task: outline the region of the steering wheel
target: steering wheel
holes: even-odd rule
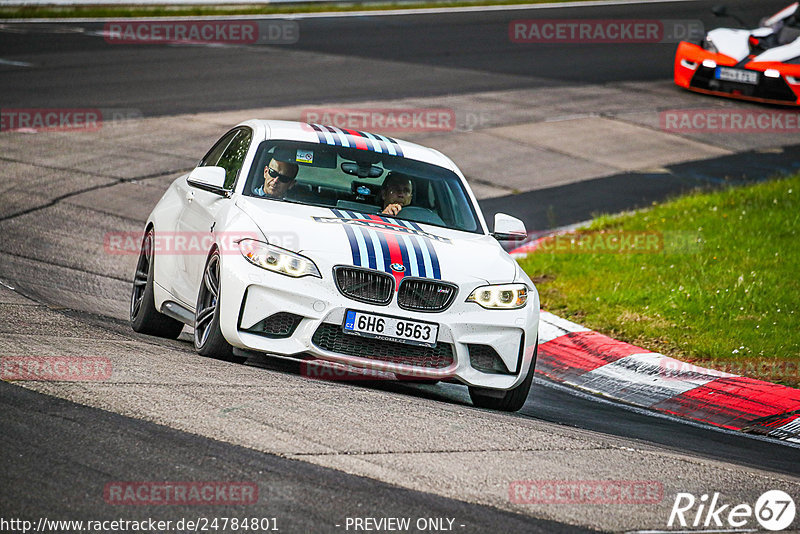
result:
[[[399,214],[401,217],[420,222],[445,226],[445,224],[439,215],[430,209],[417,206],[407,206],[401,209]]]

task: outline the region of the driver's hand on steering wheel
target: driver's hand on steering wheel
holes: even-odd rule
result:
[[[391,204],[387,205],[381,213],[387,215],[395,216],[402,210],[402,206],[396,202]]]

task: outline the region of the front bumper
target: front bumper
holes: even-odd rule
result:
[[[220,324],[222,334],[234,347],[295,358],[316,358],[345,365],[423,379],[455,379],[468,385],[503,390],[515,387],[524,379],[531,364],[537,339],[539,311],[538,293],[532,287],[526,307],[515,310],[487,310],[474,303],[464,302],[474,288],[484,284],[477,281],[472,285],[460,285],[455,302],[445,311],[436,313],[416,312],[400,309],[395,298],[386,306],[367,304],[347,298],[338,291],[332,277],[332,265],[318,265],[324,278],[292,278],[258,268],[240,256],[230,255],[222,257],[221,281]],[[439,324],[436,349],[431,349],[393,342],[365,342],[363,338],[342,333],[341,326],[349,309]],[[493,350],[506,368],[501,372],[474,365],[477,346],[483,356]]]
[[[800,65],[790,65],[752,62],[737,66],[736,59],[717,53],[712,53],[693,43],[681,42],[676,53],[674,67],[674,80],[677,85],[696,92],[745,100],[782,105],[800,105]],[[753,84],[721,80],[715,77],[716,67],[733,67],[757,73],[759,83]],[[779,77],[767,77],[764,73],[768,70],[774,70],[780,73]]]

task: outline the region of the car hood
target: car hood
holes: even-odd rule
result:
[[[493,237],[375,215],[370,216],[353,212],[257,198],[239,197],[235,204],[251,218],[271,244],[307,255],[316,262],[334,265],[353,265],[385,271],[398,278],[405,276],[418,276],[455,282],[480,280],[490,283],[502,283],[514,281],[516,273],[516,262],[504,251]]]

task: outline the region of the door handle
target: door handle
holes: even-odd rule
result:
[[[192,190],[186,192],[186,199],[188,202],[192,202],[194,198],[194,191],[190,191]]]

